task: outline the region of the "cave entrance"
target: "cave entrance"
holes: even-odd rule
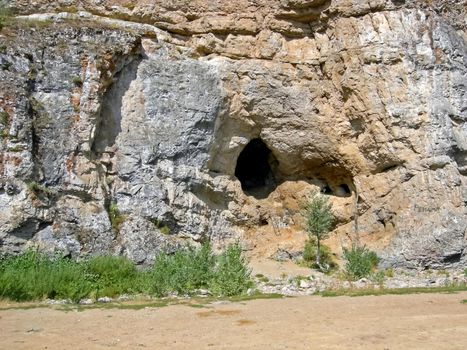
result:
[[[250,141],[240,154],[237,160],[235,175],[241,183],[242,188],[245,193],[259,199],[267,197],[276,187],[275,177],[273,171],[276,161],[270,150],[262,140],[258,138]]]

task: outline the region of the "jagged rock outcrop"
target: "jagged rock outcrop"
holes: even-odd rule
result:
[[[132,2],[103,0],[36,2],[18,0],[9,2],[19,16],[1,31],[0,74],[1,141],[0,150],[0,251],[14,253],[34,244],[46,249],[60,249],[74,256],[110,251],[124,254],[142,264],[151,263],[156,251],[176,249],[187,241],[210,239],[218,245],[241,237],[253,251],[270,256],[276,249],[297,250],[305,237],[301,229],[300,205],[311,190],[318,188],[332,197],[337,224],[329,243],[338,251],[341,245],[356,237],[380,252],[383,265],[421,268],[465,267],[467,256],[467,48],[465,1],[356,1],[346,0],[208,1]]]

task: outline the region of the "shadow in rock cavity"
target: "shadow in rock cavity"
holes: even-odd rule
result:
[[[261,139],[257,138],[250,141],[240,154],[237,160],[235,175],[241,183],[242,188],[245,193],[259,199],[267,198],[269,194],[275,190],[277,186],[273,169],[276,168],[275,164],[277,161],[271,151]]]
[[[117,72],[113,78],[114,82],[108,89],[104,95],[102,103],[102,107],[100,115],[100,122],[97,127],[97,131],[93,145],[93,152],[103,153],[107,147],[114,145],[117,137],[122,130],[121,126],[122,116],[122,111],[123,99],[131,84],[135,80],[137,76],[138,67],[142,60],[140,57],[137,57],[129,63],[123,66],[120,71]]]

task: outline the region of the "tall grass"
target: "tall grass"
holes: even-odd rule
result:
[[[189,246],[186,250],[181,250],[172,255],[161,254],[157,256],[152,269],[148,271],[145,283],[149,283],[148,293],[160,296],[166,295],[172,292],[176,292],[180,294],[191,294],[197,289],[207,288],[211,279],[213,278],[216,261],[209,244],[205,244],[199,249],[195,249]]]
[[[215,296],[228,296],[244,294],[252,285],[249,268],[238,244],[231,245],[220,255],[213,254],[210,244],[205,244],[199,248],[188,247],[172,255],[160,254],[151,268],[144,270],[138,270],[134,263],[123,257],[109,256],[97,256],[85,261],[78,262],[61,256],[49,257],[36,251],[28,251],[18,256],[5,258],[0,263],[0,297],[20,301],[41,299],[46,298],[79,300],[85,298],[97,298],[101,296],[108,296],[112,297],[123,294],[137,294],[141,293],[158,296],[165,296],[175,292],[180,295],[193,295],[200,289],[207,289]]]
[[[11,17],[11,12],[9,8],[7,8],[2,4],[0,4],[0,31],[2,30],[4,26],[8,23],[9,18]]]
[[[138,279],[138,273],[135,265],[129,260],[123,257],[115,256],[97,256],[86,262],[82,263],[88,280],[89,280],[93,283],[95,297],[106,296],[112,297],[127,293],[139,292],[139,289],[135,283]]]
[[[32,251],[28,251],[19,256],[7,258],[0,263],[0,296],[19,301],[32,300],[44,298],[69,299],[76,301],[90,294],[93,288],[92,282],[88,280],[83,265],[71,261],[62,257],[58,257],[49,258],[42,254]]]

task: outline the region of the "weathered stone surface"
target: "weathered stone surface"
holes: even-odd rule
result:
[[[299,250],[305,236],[301,228],[300,206],[312,189],[319,188],[332,197],[337,223],[329,243],[336,251],[356,237],[379,252],[384,266],[445,268],[465,266],[467,259],[467,50],[465,10],[461,2],[435,1],[430,6],[421,1],[298,0],[214,2],[198,1],[156,2],[95,1],[36,1],[34,5],[18,0],[9,2],[23,16],[1,31],[0,74],[1,141],[0,150],[0,251],[17,252],[33,244],[47,250],[60,249],[73,256],[106,252],[122,253],[141,264],[150,264],[157,252],[210,238],[217,246],[240,237],[251,251],[264,256]],[[251,178],[239,182],[237,174],[251,174]],[[247,147],[253,139],[259,146]],[[243,164],[236,163],[242,153]]]

